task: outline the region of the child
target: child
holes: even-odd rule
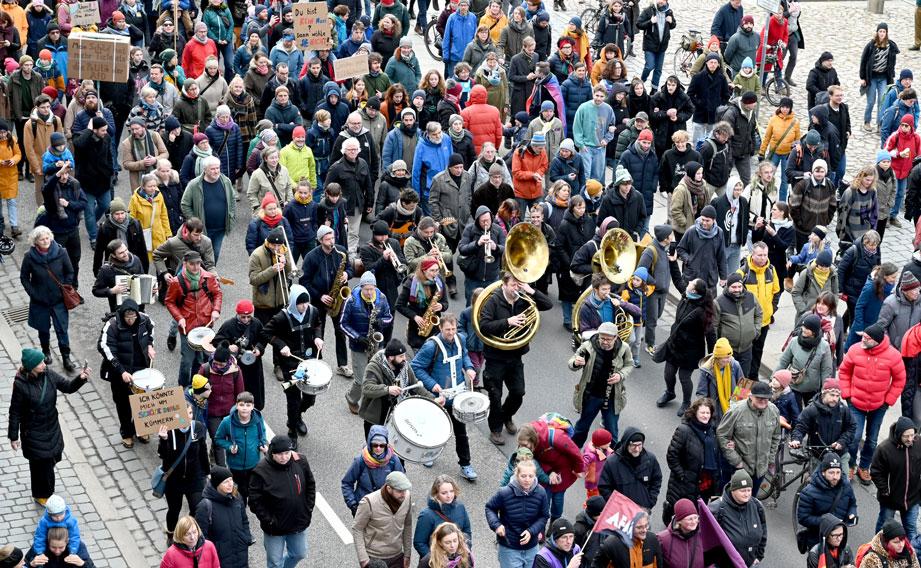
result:
[[[47,86],[54,87],[57,91],[57,98],[60,98],[66,87],[62,73],[53,59],[50,50],[42,49],[39,53],[38,59],[35,63],[35,70],[41,75]]]
[[[330,227],[334,230],[337,243],[347,243],[348,229],[348,218],[345,207],[345,201],[341,195],[341,186],[337,183],[331,183],[324,189],[324,198],[317,204],[316,217],[316,223],[317,227],[324,225]]]
[[[793,376],[789,370],[783,369],[774,372],[771,378],[770,383],[772,391],[772,401],[780,413],[779,421],[782,428],[788,431],[792,431],[801,410],[795,394],[789,386]]]
[[[792,255],[788,262],[788,268],[795,269],[797,265],[806,266],[810,262],[816,259],[819,253],[826,250],[832,253],[830,245],[826,240],[827,229],[823,226],[819,225],[814,227],[809,236],[807,243],[804,244],[799,254]]]
[[[598,482],[602,471],[605,465],[605,461],[613,452],[611,446],[613,439],[611,433],[601,427],[592,433],[591,442],[586,445],[583,450],[583,462],[585,466],[584,482],[586,491],[586,499],[600,494],[598,487]]]
[[[482,286],[473,290],[469,304],[460,314],[458,327],[462,335],[465,339],[469,357],[477,373],[477,375],[473,381],[473,386],[475,390],[480,390],[480,373],[483,367],[484,361],[484,345],[474,329],[473,322],[472,307],[483,290]]]
[[[291,228],[293,236],[293,242],[289,243],[295,264],[316,245],[317,215],[317,205],[314,201],[308,179],[301,179],[298,183],[294,197],[284,208],[283,215],[287,220]]]
[[[43,554],[46,550],[48,530],[53,527],[63,527],[67,529],[69,537],[68,549],[72,551],[79,550],[81,545],[80,532],[77,520],[73,515],[62,497],[55,494],[50,496],[45,504],[45,513],[39,521],[35,529],[33,547],[37,556]]]
[[[501,486],[507,486],[510,480],[518,463],[524,461],[533,461],[536,468],[538,482],[543,486],[549,486],[549,477],[544,471],[533,455],[533,451],[528,447],[521,445],[519,440],[519,446],[515,452],[510,455],[508,462],[507,468],[503,475]]]
[[[518,147],[524,140],[527,133],[527,127],[530,122],[530,118],[527,112],[520,111],[514,115],[514,125],[507,126],[503,128],[503,135],[505,138],[505,144],[507,149],[513,149]]]
[[[461,61],[454,66],[454,79],[456,83],[462,86],[462,92],[459,98],[459,105],[461,109],[466,107],[468,98],[473,85],[473,82],[470,75],[472,68],[467,62]]]
[[[597,217],[597,212],[600,207],[601,201],[604,195],[602,183],[597,180],[592,179],[588,179],[580,195],[571,197],[570,205],[574,206],[576,197],[580,198],[584,201],[585,207],[585,214],[591,216],[593,219]]]
[[[67,147],[66,139],[64,134],[60,132],[52,132],[50,138],[50,144],[48,148],[44,153],[42,157],[42,168],[43,174],[47,177],[53,176],[63,167],[65,162],[69,163],[71,172],[75,166],[73,155]]]
[[[193,407],[193,419],[207,426],[208,406],[208,399],[211,394],[211,386],[208,380],[205,376],[199,374],[195,374],[192,379],[191,386],[187,388],[184,394],[187,402]]]
[[[621,300],[635,307],[633,311],[623,304],[619,305],[634,317],[633,328],[629,341],[634,367],[640,369],[639,350],[642,341],[641,328],[645,325],[646,313],[646,297],[653,293],[648,283],[650,279],[648,271],[645,267],[639,267],[621,292]]]
[[[215,443],[227,452],[227,465],[242,497],[244,504],[247,503],[250,474],[261,459],[261,453],[267,452],[268,446],[266,430],[261,413],[254,408],[254,396],[245,390],[237,395],[235,408],[231,409],[230,414],[222,419],[215,436]]]
[[[748,91],[750,91],[760,97],[761,84],[755,74],[754,65],[750,57],[747,57],[743,60],[740,71],[735,76],[733,80],[733,92],[740,95]]]
[[[341,4],[334,7],[330,20],[335,32],[333,38],[336,42],[332,49],[336,50],[347,40],[349,36],[346,24],[350,14],[350,9],[346,6]]]

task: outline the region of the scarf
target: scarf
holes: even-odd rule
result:
[[[194,274],[189,271],[184,271],[185,274],[189,281],[189,291],[195,291],[199,290],[200,286],[200,282],[201,272],[196,273]]]
[[[362,451],[362,458],[366,466],[371,469],[378,469],[387,464],[392,458],[394,454],[392,447],[388,444],[385,451],[380,458],[375,457],[370,451],[370,449],[367,445]]]
[[[434,286],[437,291],[442,291],[443,286],[440,277],[435,279],[434,281],[420,281],[417,276],[413,276],[410,286],[410,291],[409,300],[418,304],[419,305],[427,305],[427,297],[428,299],[427,287]]]
[[[117,238],[127,243],[127,232],[130,220],[130,216],[126,216],[123,223],[118,223],[114,218],[110,216],[110,220],[113,225],[117,231]]]
[[[702,442],[704,447],[704,464],[703,469],[713,471],[715,471],[719,468],[717,458],[718,455],[714,431],[709,424],[702,424],[696,418],[692,418],[688,423],[692,430]]]
[[[202,165],[203,159],[209,157],[213,155],[210,149],[206,151],[202,150],[196,145],[193,148],[193,154],[197,157],[195,161],[195,167],[194,169],[196,177],[202,174]]]
[[[464,139],[466,132],[465,130],[461,130],[460,134],[456,134],[450,127],[448,131],[450,138],[454,144],[460,143]]]
[[[702,239],[709,239],[713,238],[717,235],[718,231],[718,226],[715,222],[710,230],[705,230],[702,226],[700,217],[695,222],[695,228],[699,237]]]
[[[259,214],[262,221],[271,228],[276,228],[284,217],[279,213],[274,217],[270,217],[263,211]]]
[[[824,288],[824,286],[830,274],[830,267],[821,267],[815,264],[814,267],[813,274],[820,289]]]
[[[146,156],[153,156],[157,155],[157,152],[152,141],[152,137],[149,130],[146,130],[144,138],[139,139],[131,135],[131,141],[132,155],[134,159],[140,161]],[[143,169],[143,173],[148,173],[154,170],[156,166],[155,164]]]
[[[719,403],[723,413],[727,412],[729,408],[730,398],[732,393],[731,364],[721,367],[714,357],[712,367],[712,371],[716,381]]]
[[[396,514],[399,509],[402,503],[395,498],[386,490],[383,487],[381,490],[381,495],[383,499],[390,509],[392,514]]]
[[[229,120],[226,124],[222,124],[215,119],[213,123],[216,127],[220,129],[228,132],[232,132],[233,128],[237,126],[232,117],[232,115]]]
[[[805,350],[810,351],[816,348],[821,338],[817,336],[807,338],[802,336],[802,334],[798,334],[797,340],[800,346]]]
[[[685,174],[682,182],[691,194],[695,217],[699,214],[705,204],[705,198],[704,181],[702,180],[698,181]]]
[[[302,205],[306,205],[312,202],[313,198],[312,193],[308,193],[306,197],[302,199],[298,193],[295,193],[294,198],[296,202]]]
[[[163,93],[165,89],[165,81],[161,81],[160,83],[155,83],[154,81],[150,81],[146,84],[152,89],[157,92],[157,96],[160,97]]]

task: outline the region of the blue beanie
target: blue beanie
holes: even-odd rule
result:
[[[899,77],[899,81],[900,81],[907,78],[908,79],[912,79],[913,81],[913,72],[909,69],[905,69],[901,70]]]
[[[741,68],[754,68],[753,62],[751,58],[750,57],[746,57],[743,61],[741,65]]]
[[[541,107],[540,108],[541,112],[548,110],[554,111],[554,104],[552,101],[546,100],[541,103]]]
[[[648,270],[644,267],[640,266],[635,271],[633,275],[635,277],[640,278],[643,282],[647,282],[649,278]]]
[[[880,149],[877,150],[875,163],[878,164],[883,161],[887,160],[891,161],[892,159],[891,155],[886,150]]]

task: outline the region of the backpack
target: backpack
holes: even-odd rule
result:
[[[883,568],[888,568],[888,561],[871,548],[871,543],[866,543],[859,546],[856,553],[855,562],[856,567],[861,568],[863,560],[868,553],[874,554],[879,560]],[[906,542],[906,546],[909,546]]]
[[[177,300],[177,306],[182,307],[190,291],[189,290],[184,278],[179,274],[177,277],[181,291],[181,296]],[[213,292],[210,289],[207,284],[208,280],[207,278],[201,278],[201,283],[200,287],[206,294],[208,298],[213,304],[214,300]]]
[[[702,154],[702,149],[705,143],[709,145],[713,151],[713,155],[710,159],[707,165],[708,170],[712,168],[714,160],[718,155],[727,153],[729,147],[728,143],[724,145],[723,149],[719,150],[714,140],[709,137],[698,141],[695,145],[695,150]]]

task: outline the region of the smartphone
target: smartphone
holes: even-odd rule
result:
[[[672,241],[669,245],[668,253],[669,251],[669,256],[673,256],[676,252],[677,248],[677,243]]]

